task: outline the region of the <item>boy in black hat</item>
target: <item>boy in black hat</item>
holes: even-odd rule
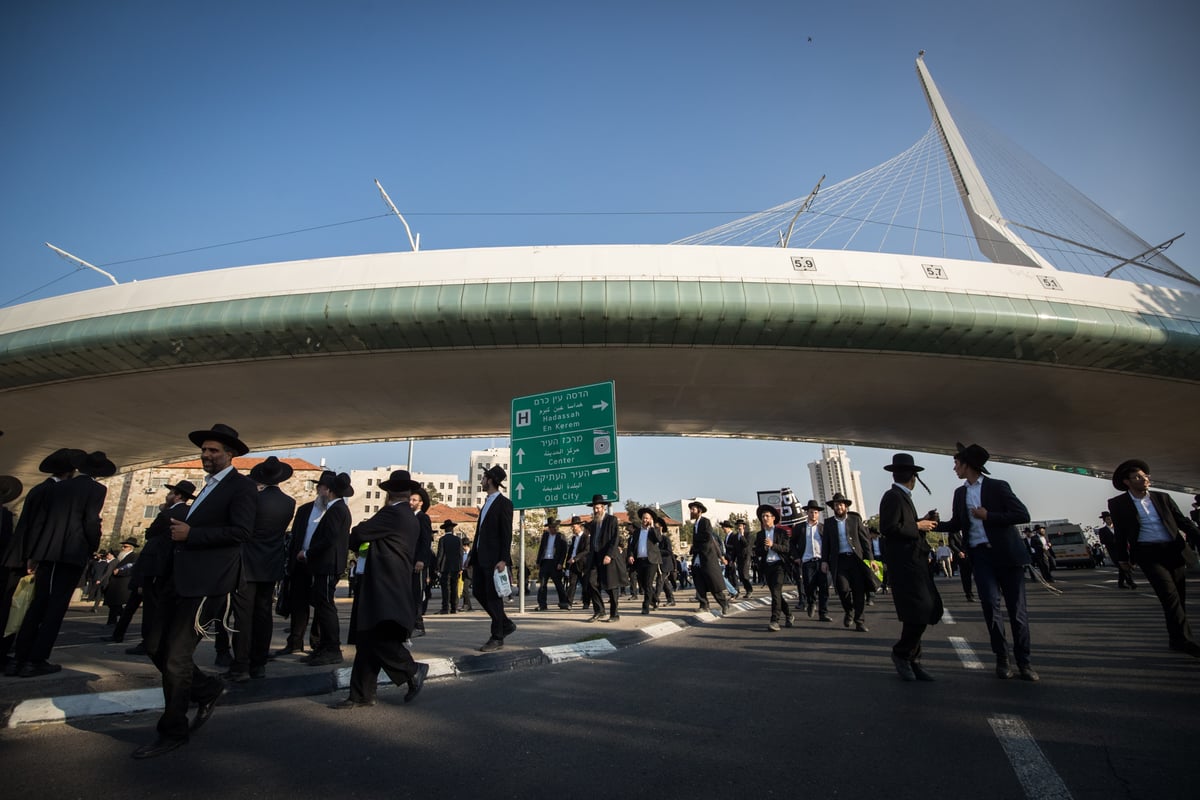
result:
[[[764,504],[756,508],[756,514],[761,526],[754,544],[754,552],[763,570],[771,600],[771,614],[768,626],[768,631],[779,632],[781,619],[789,627],[793,626],[794,619],[787,601],[783,596],[783,583],[790,553],[790,534],[783,529],[775,527],[779,516],[778,510],[772,506]]]

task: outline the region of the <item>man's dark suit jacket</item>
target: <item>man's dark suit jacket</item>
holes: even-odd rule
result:
[[[370,518],[355,526],[348,541],[356,548],[363,543],[370,543],[367,567],[358,584],[354,624],[356,632],[368,631],[383,622],[395,622],[407,631],[412,631],[417,617],[417,606],[412,587],[415,559],[420,533],[420,526],[410,506],[405,502],[386,505]]]
[[[513,562],[511,556],[513,507],[511,500],[501,493],[496,494],[486,514],[478,525],[475,538],[468,559],[470,565],[477,565],[486,571],[494,571],[497,564],[502,561],[511,567]]]
[[[846,514],[846,535],[853,554],[863,561],[874,560],[874,554],[867,528],[861,516],[853,511]],[[834,515],[825,519],[822,534],[822,561],[829,563],[831,571],[836,569],[837,557],[840,551],[840,539],[838,533],[838,520]]]
[[[692,571],[697,570],[703,574],[710,590],[715,594],[725,590],[723,566],[721,560],[723,555],[719,537],[714,535],[711,523],[706,517],[700,516],[694,524],[693,538],[690,554],[700,556],[700,566]]]
[[[83,568],[99,547],[101,536],[101,522],[100,518],[107,492],[106,487],[87,475],[79,475],[59,482],[50,487],[44,524],[33,542],[28,544],[30,560],[73,564]]]
[[[20,516],[16,521],[12,535],[6,547],[0,550],[0,566],[22,570],[26,567],[33,542],[38,538],[45,523],[51,489],[57,483],[52,477],[29,489]]]
[[[237,589],[242,581],[242,544],[249,539],[254,527],[257,505],[255,482],[233,469],[203,499],[201,503],[190,507],[185,521],[190,526],[187,541],[175,542],[172,573],[176,592],[183,597],[201,597],[225,595]]]
[[[185,520],[190,506],[185,502],[180,502],[167,509],[160,511],[145,533],[145,543],[133,571],[134,576],[140,580],[149,577],[164,577],[170,574],[174,544],[170,537],[170,525],[172,520]]]
[[[1030,522],[1030,515],[1026,507],[1015,495],[1006,481],[983,476],[981,490],[981,506],[987,510],[988,516],[983,525],[991,550],[992,563],[1003,566],[1023,566],[1030,563],[1029,549],[1024,543],[1017,526]],[[968,511],[966,499],[967,486],[963,485],[955,489],[950,520],[940,522],[934,530],[941,532],[959,532],[963,534],[964,543],[968,543],[971,518]]]
[[[306,562],[311,575],[339,576],[344,572],[348,556],[351,513],[343,499],[332,503],[326,510],[315,530],[306,553]],[[293,555],[302,549],[314,503],[310,501],[298,509],[293,526],[291,548]]]
[[[286,557],[285,546],[288,527],[294,516],[296,501],[274,485],[268,485],[257,492],[255,526],[250,538],[243,546],[243,561],[246,582],[276,582],[283,578]]]
[[[462,546],[461,539],[458,535],[451,532],[443,533],[438,541],[436,562],[438,573],[456,573],[462,571]]]
[[[1134,499],[1126,492],[1107,500],[1116,530],[1116,554],[1119,562],[1136,562],[1138,557],[1138,538],[1140,531],[1140,523]],[[1182,513],[1173,499],[1168,494],[1157,491],[1149,491],[1151,501],[1165,527],[1172,536],[1175,548],[1181,553],[1185,542],[1184,535],[1193,537],[1200,536],[1200,532],[1195,523]]]
[[[553,539],[555,547],[553,558],[555,568],[559,570],[563,569],[570,554],[568,541],[562,533],[558,532],[553,535]],[[548,542],[550,541],[552,537],[547,534],[543,534],[538,550],[537,559],[539,563],[544,560]]]
[[[647,559],[651,564],[662,565],[662,554],[660,548],[660,539],[661,535],[657,527],[652,527],[647,537]],[[636,561],[638,557],[637,550],[642,528],[640,528],[630,534],[627,545],[626,558],[631,558]]]

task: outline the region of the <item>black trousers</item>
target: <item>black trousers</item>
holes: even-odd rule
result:
[[[674,592],[671,583],[670,576],[664,572],[661,565],[655,577],[655,605],[657,605],[659,596],[665,592],[667,602],[674,603]]]
[[[143,598],[141,587],[137,586],[131,589],[127,600],[121,609],[112,637],[115,642],[122,642],[135,614],[142,604]]]
[[[555,559],[539,561],[539,586],[537,598],[539,608],[543,609],[547,608],[548,596],[548,582],[553,582],[557,595],[559,606],[567,604],[566,595],[563,584],[561,572]]]
[[[341,647],[340,630],[340,623],[334,599],[338,576],[328,575],[313,575],[311,584],[310,601],[313,611],[315,626],[319,639],[319,650],[324,651],[340,652]]]
[[[189,727],[187,716],[189,704],[207,702],[222,692],[222,684],[219,678],[201,671],[194,662],[194,652],[201,638],[195,627],[197,614],[206,598],[187,598],[178,596],[171,578],[166,578],[158,598],[162,634],[157,648],[151,652],[152,659],[162,675],[164,698],[164,710],[157,723],[159,735],[168,738],[187,738]]]
[[[441,592],[442,602],[441,607],[442,613],[456,613],[459,601],[459,589],[460,571],[446,571],[440,573]]]
[[[370,702],[376,698],[379,671],[384,671],[396,686],[403,685],[416,674],[417,665],[410,652],[403,644],[409,637],[410,632],[397,622],[385,621],[371,629],[355,631],[356,652],[351,672],[350,687],[350,699],[357,702]]]
[[[510,624],[504,608],[504,601],[496,591],[494,575],[496,565],[482,566],[476,564],[473,568],[473,592],[481,607],[491,618],[490,638],[503,640],[505,627]]]
[[[36,573],[34,597],[15,640],[15,656],[18,662],[39,662],[47,660],[56,641],[72,595],[82,576],[84,566],[59,562],[38,562]]]
[[[820,614],[827,614],[828,610],[829,588],[828,576],[820,570],[821,564],[820,559],[812,559],[801,564],[801,576],[804,589],[805,599],[807,606],[817,605]]]
[[[924,624],[904,622],[902,626],[902,632],[900,638],[892,648],[893,654],[900,659],[911,662],[919,662],[921,657],[921,641],[923,634],[928,626]]]
[[[839,554],[835,582],[835,587],[844,612],[852,615],[854,622],[858,623],[862,622],[865,605],[866,581],[859,565],[857,557],[852,554]]]
[[[645,558],[637,558],[634,564],[634,570],[637,576],[639,585],[642,591],[642,611],[649,611],[651,606],[657,606],[657,599],[655,589],[655,580],[659,570],[658,565]]]
[[[964,593],[968,598],[973,596],[973,568],[969,558],[956,559],[955,562],[957,564]]]
[[[771,597],[771,612],[770,621],[777,623],[791,616],[789,605],[783,595],[783,589],[785,573],[784,561],[764,562],[763,569],[765,574],[766,584]]]
[[[238,591],[234,593],[231,599],[237,632],[233,637],[233,659],[231,670],[242,674],[250,669],[265,666],[269,658],[273,626],[274,581],[248,582]]]
[[[1162,607],[1171,646],[1178,647],[1194,640],[1186,614],[1186,564],[1174,545],[1169,543],[1157,544],[1139,543],[1137,563],[1156,594]]]

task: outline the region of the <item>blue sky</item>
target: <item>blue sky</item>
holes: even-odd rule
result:
[[[284,3],[80,2],[6,3],[0,13],[0,211],[0,305],[104,285],[100,275],[74,269],[43,246],[47,240],[128,280],[244,264],[407,249],[403,228],[385,213],[371,180],[378,177],[422,238],[422,249],[525,244],[667,242],[806,193],[823,173],[833,183],[901,152],[924,133],[930,121],[912,64],[919,48],[943,91],[1015,141],[1152,243],[1188,230],[1169,255],[1195,274],[1200,243],[1195,136],[1200,117],[1193,84],[1200,71],[1200,12],[1186,2],[928,2]],[[655,474],[624,493],[647,500],[689,494],[743,496],[768,479],[768,472],[746,476],[747,486],[710,485],[728,459],[776,462],[766,485],[776,484],[780,458],[797,464],[796,485],[815,446],[648,441],[621,445],[623,459],[642,452],[679,466],[681,491]],[[1038,516],[1087,516],[1112,488],[1096,481],[1031,473],[1027,483],[1052,487]],[[854,460],[867,476],[878,472],[888,455],[863,449]],[[462,444],[446,469],[460,471],[468,448]],[[394,461],[366,450],[361,467]]]

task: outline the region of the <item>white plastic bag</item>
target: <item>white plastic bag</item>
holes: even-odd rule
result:
[[[494,572],[494,582],[497,593],[501,598],[506,598],[512,595],[513,591],[509,575],[507,569],[503,569]]]

